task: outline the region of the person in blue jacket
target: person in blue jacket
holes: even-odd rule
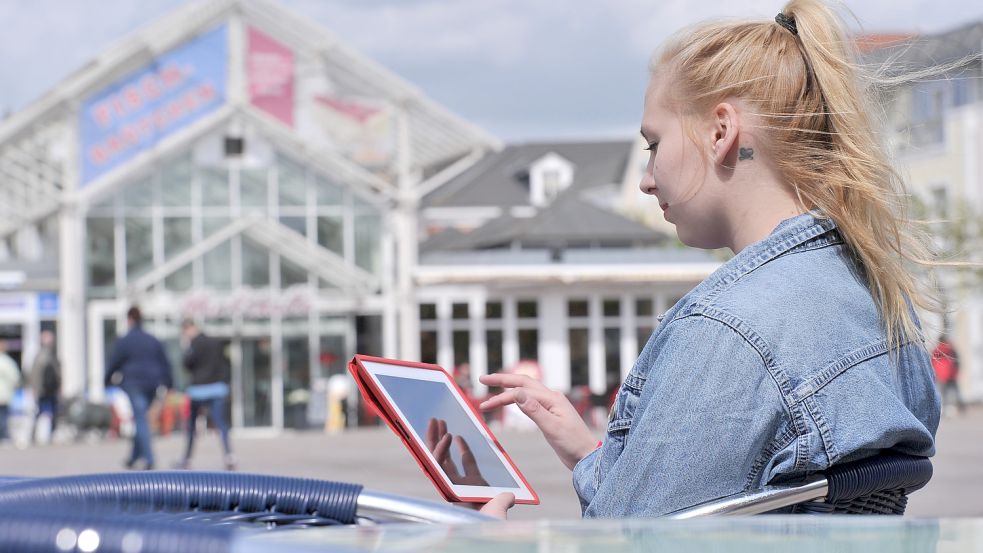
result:
[[[659,516],[889,451],[932,457],[941,406],[916,308],[938,309],[915,267],[936,264],[930,249],[907,217],[905,185],[885,152],[863,76],[853,61],[854,42],[837,14],[823,0],[791,0],[773,20],[705,22],[678,34],[653,57],[640,127],[649,159],[639,184],[641,192],[655,197],[666,221],[674,225],[681,243],[703,249],[727,248],[735,255],[667,311],[619,388],[601,445],[563,394],[527,377],[500,373],[481,377],[482,384],[506,389],[481,405],[484,410],[514,403],[533,420],[570,471],[584,517]],[[514,498],[504,493],[482,509],[502,517]]]
[[[133,306],[127,311],[127,319],[129,331],[114,344],[110,355],[105,378],[106,386],[118,385],[127,395],[132,405],[135,427],[132,453],[125,463],[126,468],[150,470],[154,468],[154,459],[147,413],[151,404],[160,393],[172,387],[172,375],[170,363],[159,340],[142,329],[142,315],[138,307]]]

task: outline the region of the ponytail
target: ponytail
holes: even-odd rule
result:
[[[654,62],[672,82],[677,105],[684,111],[705,112],[726,97],[738,97],[749,105],[767,131],[759,136],[781,174],[806,208],[818,208],[821,216],[833,219],[863,273],[880,313],[890,349],[894,351],[904,342],[922,340],[912,306],[935,310],[939,305],[923,292],[924,288],[910,270],[912,264],[933,265],[925,237],[911,228],[907,215],[907,196],[903,182],[891,164],[875,130],[875,123],[850,41],[838,16],[821,0],[791,0],[775,21],[705,24],[676,37]]]

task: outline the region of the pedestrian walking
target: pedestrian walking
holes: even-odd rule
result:
[[[61,367],[55,351],[55,335],[49,329],[41,332],[40,340],[41,348],[32,365],[29,377],[31,390],[37,402],[37,415],[34,422],[35,430],[34,434],[38,442],[47,442],[56,428],[61,387]],[[39,435],[44,438],[38,439]]]
[[[960,415],[964,414],[965,406],[961,396],[958,384],[959,366],[959,357],[947,334],[943,333],[940,337],[937,344],[932,353],[932,365],[936,375],[936,380],[944,405],[951,404],[950,399],[954,400],[955,404]]]
[[[132,405],[135,427],[132,453],[124,463],[127,469],[142,469],[149,470],[154,468],[154,458],[152,450],[151,437],[147,413],[155,398],[172,386],[172,378],[171,367],[160,341],[142,329],[142,315],[138,307],[133,306],[127,311],[128,332],[114,344],[110,355],[105,381],[107,386],[117,385],[126,393]]]
[[[190,376],[190,385],[185,389],[191,403],[187,427],[187,443],[183,460],[178,464],[178,468],[190,469],[196,431],[196,424],[199,416],[204,413],[219,432],[224,454],[223,460],[226,470],[234,470],[236,466],[230,445],[228,425],[226,421],[225,412],[229,390],[229,365],[223,353],[223,347],[220,341],[203,333],[193,321],[187,319],[182,325],[182,343],[184,347],[183,364]]]
[[[0,340],[0,442],[7,440],[9,438],[8,431],[8,419],[10,404],[17,389],[20,385],[21,381],[21,374],[16,362],[7,353],[8,345],[6,340]]]

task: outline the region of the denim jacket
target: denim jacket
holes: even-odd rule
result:
[[[940,414],[940,403],[928,355],[922,342],[908,342],[889,355],[881,320],[865,280],[833,222],[806,213],[784,221],[766,239],[746,247],[668,310],[619,389],[602,446],[577,463],[572,477],[585,517],[655,516],[777,482],[789,480],[888,449],[931,457]]]

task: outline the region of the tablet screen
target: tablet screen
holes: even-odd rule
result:
[[[445,433],[452,436],[447,460],[440,465],[448,477],[454,484],[481,485],[512,488],[518,486],[486,439],[481,434],[448,386],[439,382],[425,381],[386,375],[377,375],[378,381],[399,408],[419,440],[425,443],[432,453]],[[464,445],[455,442],[455,437],[461,437]],[[464,459],[467,449],[471,451],[471,457]]]
[[[446,482],[459,497],[491,497],[502,491],[514,492],[517,500],[538,500],[498,446],[444,371],[378,362],[362,358],[361,364],[378,389],[385,397],[406,430],[428,458],[431,466],[437,467]]]

